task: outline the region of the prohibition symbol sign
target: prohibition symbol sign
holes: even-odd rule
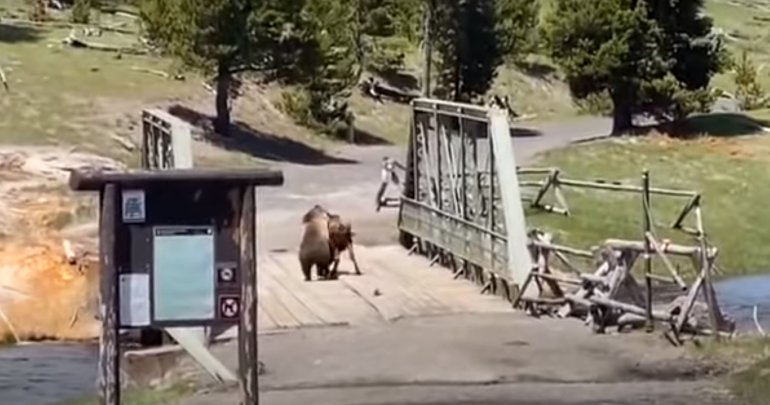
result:
[[[239,317],[240,313],[240,298],[236,296],[219,296],[219,313],[221,318],[228,319],[235,319]]]

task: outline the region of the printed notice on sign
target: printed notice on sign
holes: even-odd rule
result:
[[[137,327],[150,325],[150,279],[148,274],[121,274],[119,278],[120,310],[120,325],[128,327]]]
[[[140,223],[145,222],[146,214],[145,194],[144,190],[125,190],[122,194],[122,219],[124,223]]]
[[[153,244],[153,293],[154,305],[153,309],[154,321],[205,321],[215,319],[215,258],[213,229],[209,227],[164,227],[154,227]]]

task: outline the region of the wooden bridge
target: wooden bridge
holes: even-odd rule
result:
[[[440,266],[431,266],[428,260],[421,256],[408,254],[402,246],[380,246],[374,247],[356,246],[356,253],[363,275],[357,276],[352,273],[352,264],[344,255],[340,265],[340,276],[339,280],[304,282],[296,252],[260,254],[258,268],[259,307],[258,320],[260,331],[264,332],[280,329],[337,325],[360,325],[392,321],[407,317],[434,316],[462,313],[512,312],[511,304],[496,296],[479,294],[479,287],[463,279],[454,279],[450,270]]]

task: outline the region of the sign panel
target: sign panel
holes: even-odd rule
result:
[[[151,322],[150,311],[150,279],[149,274],[138,274],[120,274],[119,279],[120,317],[120,325],[124,327],[136,327],[149,326]]]
[[[219,295],[218,312],[219,318],[229,320],[238,319],[240,315],[240,297],[236,295]]]
[[[146,205],[145,190],[126,190],[122,192],[122,221],[125,223],[141,223],[145,222],[146,216]]]
[[[209,321],[215,319],[215,255],[214,232],[211,227],[197,226],[153,227],[153,319],[158,322],[199,321]]]
[[[238,286],[237,267],[235,264],[220,264],[217,268],[217,284],[222,287],[227,287]]]

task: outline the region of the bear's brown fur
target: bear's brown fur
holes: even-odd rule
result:
[[[330,244],[332,248],[333,258],[332,266],[330,274],[330,278],[336,278],[341,253],[346,250],[349,252],[349,259],[353,262],[356,275],[361,275],[360,269],[356,259],[353,244],[353,238],[354,234],[352,230],[352,224],[343,222],[339,215],[329,214],[329,228]]]
[[[335,256],[330,242],[329,231],[329,215],[327,211],[319,205],[315,205],[312,209],[305,214],[302,219],[303,231],[299,251],[299,259],[305,281],[310,281],[313,266],[315,266],[317,275],[319,279],[328,277],[329,273],[329,268],[333,261]]]

